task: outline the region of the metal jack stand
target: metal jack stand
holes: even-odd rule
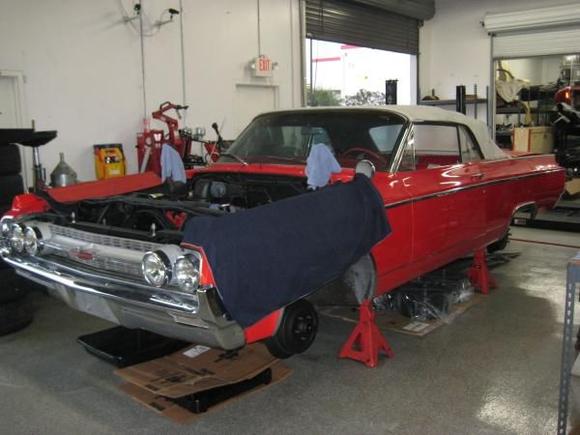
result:
[[[576,296],[576,288],[580,281],[580,252],[574,258],[569,261],[567,272],[567,281],[565,303],[563,334],[563,341],[561,365],[561,375],[559,396],[558,417],[558,426],[557,433],[560,435],[566,435],[568,413],[568,404],[570,385],[571,372],[574,361],[574,347],[572,341],[573,337],[574,315],[574,307]]]
[[[375,314],[371,304],[370,300],[366,300],[360,305],[359,314],[359,322],[348,339],[343,346],[339,355],[340,358],[348,358],[362,362],[368,367],[373,368],[378,365],[378,356],[381,351],[389,358],[394,357],[394,353],[386,340],[382,335],[375,322]]]
[[[497,286],[496,282],[489,272],[486,260],[486,254],[484,249],[480,249],[475,252],[473,263],[468,272],[468,276],[474,287],[478,288],[482,294],[489,294],[489,289],[498,287]]]

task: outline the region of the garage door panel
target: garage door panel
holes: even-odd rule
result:
[[[342,1],[332,0],[306,0],[306,26],[307,36],[314,39],[345,43],[372,48],[416,55],[418,51],[418,31],[419,20],[369,6],[353,4]]]
[[[531,32],[525,32],[506,34],[499,34],[493,38],[493,54],[494,58],[511,58],[573,53],[580,52],[580,27],[551,30],[538,30]]]

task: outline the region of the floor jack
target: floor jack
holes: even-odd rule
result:
[[[387,341],[383,336],[375,322],[375,314],[370,300],[366,300],[360,305],[359,312],[359,322],[342,348],[339,355],[340,358],[348,358],[362,362],[368,367],[373,368],[378,365],[378,357],[381,352],[385,354],[388,358],[394,357],[394,353]]]
[[[497,283],[489,271],[487,264],[486,253],[485,248],[477,250],[474,254],[474,260],[468,272],[468,276],[472,284],[483,294],[489,294],[489,288],[497,288]]]

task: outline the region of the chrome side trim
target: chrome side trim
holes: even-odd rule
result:
[[[530,207],[534,210],[530,212],[530,216],[534,219],[537,213],[537,204],[533,201],[529,201],[527,202],[521,203],[515,206],[512,212],[512,219],[514,218],[516,213],[520,212],[520,210]]]
[[[561,172],[564,169],[554,169],[536,173],[516,176],[493,180],[476,183],[458,187],[423,195],[413,198],[406,199],[387,204],[385,204],[385,209],[388,209],[433,198],[441,197],[462,191],[499,184],[511,181],[539,176],[551,173]]]

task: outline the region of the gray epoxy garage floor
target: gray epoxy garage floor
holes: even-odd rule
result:
[[[0,339],[0,434],[48,434],[269,433],[429,434],[488,433],[542,434],[555,433],[566,262],[578,249],[512,241],[507,251],[521,252],[521,256],[493,270],[501,288],[450,324],[421,339],[392,333],[386,334],[397,355],[393,360],[382,360],[378,369],[368,369],[356,362],[336,359],[337,351],[351,330],[352,325],[322,317],[321,332],[313,347],[306,354],[287,360],[295,373],[285,381],[206,415],[197,422],[186,427],[173,424],[136,403],[116,388],[120,382],[110,366],[87,354],[75,341],[77,336],[107,327],[108,323],[69,309],[57,301],[39,294],[35,299],[37,309],[35,323],[25,331]],[[518,228],[512,231],[514,237],[580,246],[580,235]]]

